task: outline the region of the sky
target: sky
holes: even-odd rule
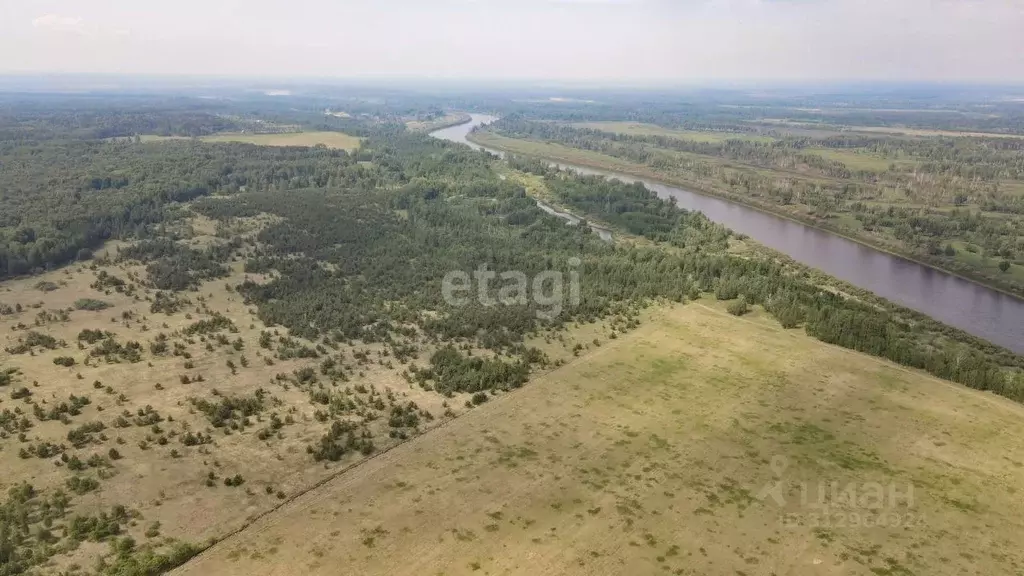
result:
[[[859,80],[912,81],[1024,82],[1024,0],[170,0],[0,0],[0,73],[104,73],[288,77],[385,78],[590,80],[692,83],[723,81],[836,81]]]

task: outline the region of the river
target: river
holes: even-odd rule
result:
[[[674,197],[680,207],[702,212],[709,218],[791,257],[795,260],[885,298],[1019,353],[1024,353],[1024,301],[959,277],[872,248],[816,228],[727,201],[630,175],[573,165],[557,164],[582,173],[612,177],[629,182],[640,182],[663,198]],[[500,151],[485,148],[467,141],[466,137],[473,127],[497,120],[494,116],[473,114],[470,122],[431,133],[434,137],[465,144],[501,155]]]

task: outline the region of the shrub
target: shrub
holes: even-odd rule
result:
[[[74,306],[77,310],[92,311],[101,311],[111,307],[112,304],[101,300],[89,298],[83,298],[75,301]]]
[[[40,281],[35,284],[35,289],[44,292],[50,292],[59,289],[59,285],[53,282],[47,281]]]
[[[749,312],[749,307],[744,296],[740,296],[739,298],[731,302],[727,307],[728,314],[729,313],[736,316],[741,316]]]
[[[93,478],[77,476],[74,476],[66,481],[66,484],[69,489],[77,494],[83,494],[94,490],[99,487],[99,482]]]

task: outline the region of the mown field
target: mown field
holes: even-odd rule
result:
[[[601,345],[527,387],[365,463],[292,502],[188,563],[175,574],[531,574],[831,574],[1011,574],[1021,570],[1022,508],[1017,492],[1024,478],[1023,409],[1018,405],[812,340],[799,331],[785,331],[756,313],[739,319],[725,314],[719,304],[705,300],[687,306],[655,309],[638,330]]]
[[[962,131],[914,128],[901,126],[867,126],[853,125],[847,126],[825,125],[815,122],[804,122],[775,118],[765,118],[757,121],[783,127],[795,127],[799,129],[806,129],[826,134],[846,133],[850,132],[872,134],[886,134],[898,136],[917,137],[962,137],[1018,139],[1024,137],[1018,134],[1007,134],[995,132]]]
[[[313,131],[311,132],[303,132],[268,134],[223,133],[204,137],[201,139],[208,142],[238,142],[269,146],[308,146],[323,145],[331,148],[342,149],[350,151],[359,147],[360,139],[340,132],[330,131]]]

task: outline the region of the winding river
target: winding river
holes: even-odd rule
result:
[[[565,164],[556,164],[582,173],[616,178],[629,182],[639,181],[662,197],[674,197],[680,207],[703,212],[709,218],[812,267],[897,303],[919,311],[940,321],[1020,353],[1024,353],[1024,301],[947,273],[886,253],[816,228],[727,201],[630,175]],[[497,120],[494,116],[473,114],[470,122],[430,133],[434,137],[460,143],[501,155],[500,151],[485,148],[467,141],[466,137],[473,127]]]

